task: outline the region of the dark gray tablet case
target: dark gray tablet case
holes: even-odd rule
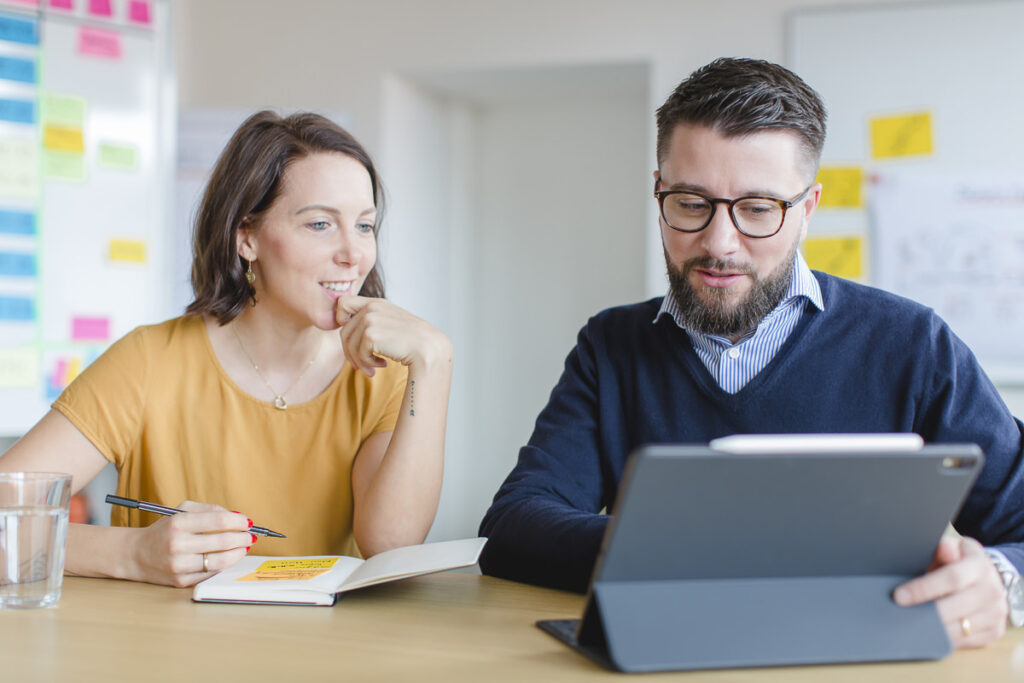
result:
[[[891,592],[898,584],[923,573],[948,522],[954,518],[984,459],[975,445],[932,445],[919,451],[860,454],[728,455],[706,447],[656,446],[641,448],[629,461],[594,574],[582,620],[538,621],[541,628],[605,666],[622,671],[648,671],[942,658],[952,649],[933,603],[905,609],[892,603]]]

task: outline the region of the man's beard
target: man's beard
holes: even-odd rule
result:
[[[687,326],[701,333],[730,338],[741,336],[754,329],[780,302],[790,286],[797,247],[795,242],[788,256],[768,277],[760,278],[752,266],[723,261],[707,256],[688,259],[680,269],[671,260],[666,250],[665,255],[671,292]],[[741,273],[752,278],[752,285],[742,300],[734,304],[729,301],[732,295],[728,288],[712,288],[699,283],[696,288],[691,283],[689,275],[695,268]]]

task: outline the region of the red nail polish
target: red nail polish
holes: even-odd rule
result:
[[[246,552],[248,555],[250,548],[251,550],[251,546],[249,546],[246,548]]]
[[[230,511],[236,514],[241,514],[240,511],[234,510]]]
[[[254,534],[250,534],[250,536],[252,537],[252,541],[254,544],[257,540],[257,536]]]
[[[252,519],[247,518],[248,524],[248,528],[250,528],[253,526],[253,522]]]

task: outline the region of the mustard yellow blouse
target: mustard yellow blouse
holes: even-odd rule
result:
[[[350,471],[359,447],[370,435],[394,429],[407,380],[407,368],[392,362],[369,379],[346,363],[327,389],[313,400],[281,410],[242,391],[224,372],[214,353],[201,316],[188,316],[133,330],[88,367],[52,405],[68,418],[118,470],[118,495],[174,506],[186,499],[217,504],[247,514],[255,523],[286,534],[286,539],[260,538],[250,552],[269,555],[358,554],[352,535],[353,500]],[[160,518],[150,513],[114,506],[110,523],[120,526],[146,526]]]

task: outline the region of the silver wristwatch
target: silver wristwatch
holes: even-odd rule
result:
[[[996,568],[1004,585],[1009,611],[1008,622],[1015,627],[1024,626],[1024,581],[1014,565],[1000,552],[987,548],[986,551]]]

